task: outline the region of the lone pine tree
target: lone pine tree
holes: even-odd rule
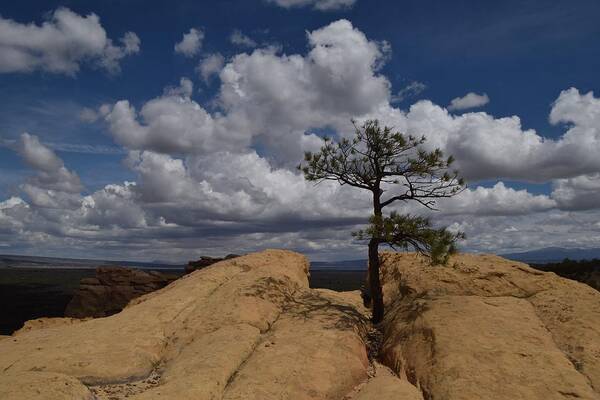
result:
[[[452,197],[464,189],[464,183],[456,171],[450,169],[453,160],[452,156],[445,158],[441,150],[426,151],[423,147],[425,137],[418,138],[397,132],[388,127],[381,127],[377,120],[369,120],[359,127],[354,124],[355,134],[352,139],[342,138],[337,143],[325,137],[324,144],[318,153],[306,152],[304,162],[299,167],[307,180],[319,182],[330,180],[372,192],[373,213],[368,228],[352,234],[359,239],[368,240],[368,278],[372,299],[372,321],[377,324],[383,319],[384,311],[383,295],[380,280],[379,244],[386,244],[394,248],[411,249],[429,256],[433,264],[446,263],[450,254],[456,251],[455,242],[463,237],[462,233],[452,233],[444,228],[433,228],[428,218],[393,211],[385,217],[382,209],[395,203],[414,201],[431,210],[435,210],[436,199]]]

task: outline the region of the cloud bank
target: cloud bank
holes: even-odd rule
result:
[[[33,135],[23,134],[17,150],[35,173],[21,188],[21,194],[0,203],[0,239],[16,247],[35,246],[40,249],[64,248],[68,243],[74,254],[129,255],[133,258],[178,260],[195,255],[250,251],[262,247],[289,247],[318,257],[361,257],[364,245],[350,240],[349,232],[361,226],[370,213],[368,194],[329,182],[316,187],[294,169],[304,150],[316,150],[320,144],[319,131],[325,129],[343,136],[352,134],[351,117],[359,121],[375,117],[403,132],[426,136],[429,144],[457,157],[457,166],[473,186],[455,198],[439,201],[435,222],[466,231],[468,250],[510,251],[576,240],[587,246],[600,246],[600,213],[595,194],[600,186],[600,101],[592,92],[582,93],[573,88],[563,91],[552,105],[549,118],[553,124],[564,125],[565,133],[554,141],[523,127],[518,116],[497,118],[484,112],[466,112],[457,116],[428,100],[419,101],[405,110],[395,107],[390,82],[381,72],[388,45],[370,39],[345,19],[307,33],[308,51],[304,54],[282,54],[271,48],[260,48],[225,59],[220,54],[204,55],[198,69],[203,80],[218,77],[219,88],[209,107],[194,100],[193,82],[187,78],[140,105],[139,110],[126,98],[81,115],[89,121],[101,121],[113,138],[127,150],[126,165],[135,175],[135,182],[114,183],[88,194],[78,178],[52,150]],[[552,183],[551,194],[536,194],[498,182],[481,187],[476,183],[480,180],[503,179]],[[402,212],[426,212],[414,205],[399,205]]]

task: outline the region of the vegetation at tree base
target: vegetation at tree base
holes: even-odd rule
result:
[[[353,234],[357,239],[368,240],[369,258],[369,270],[368,279],[372,298],[373,322],[378,323],[383,319],[384,307],[379,272],[379,244],[387,244],[393,248],[412,249],[429,256],[433,264],[447,262],[449,255],[456,251],[455,242],[465,236],[461,233],[453,233],[443,228],[434,228],[428,218],[398,213],[395,209],[387,216],[383,214],[383,209],[398,202],[415,201],[428,209],[435,210],[436,199],[451,197],[464,190],[464,182],[457,172],[449,169],[454,160],[452,156],[445,158],[441,150],[428,151],[424,149],[425,137],[418,138],[397,132],[388,127],[381,127],[377,120],[369,120],[359,127],[354,124],[355,134],[352,139],[343,138],[336,143],[328,138],[324,138],[324,144],[318,153],[306,152],[304,163],[298,166],[307,180],[318,182],[329,180],[370,191],[372,195],[373,214],[367,228]]]

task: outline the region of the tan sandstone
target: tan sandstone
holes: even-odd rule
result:
[[[308,261],[298,253],[270,250],[218,263],[186,276],[157,291],[132,300],[122,312],[109,317],[89,320],[43,319],[29,322],[17,334],[0,340],[0,399],[150,400],[159,399],[367,400],[371,399],[430,400],[481,399],[508,400],[599,399],[600,371],[600,293],[585,285],[494,256],[482,255],[458,255],[445,267],[430,267],[426,259],[410,254],[385,254],[382,271],[386,306],[381,357],[389,369],[369,361],[365,343],[373,344],[371,353],[381,337],[367,323],[368,311],[362,306],[359,293],[308,288]]]
[[[20,333],[9,340],[0,340],[0,390],[22,393],[21,399],[46,399],[48,394],[29,391],[29,382],[42,382],[51,378],[57,384],[82,389],[68,398],[84,399],[88,390],[101,399],[340,399],[366,379],[369,364],[363,339],[366,322],[364,315],[342,296],[308,288],[308,261],[298,253],[270,250],[222,262],[185,276],[162,289],[134,300],[121,312],[113,316],[68,324],[48,324]],[[20,374],[27,374],[26,379],[15,379]]]
[[[422,393],[405,379],[400,378],[385,367],[375,363],[375,375],[364,384],[359,390],[355,396],[351,397],[351,400],[423,400]]]
[[[66,375],[48,372],[30,371],[21,371],[14,373],[6,373],[0,374],[0,399],[5,400],[22,400],[33,399],[56,400],[94,400],[94,396],[89,389],[76,379]]]
[[[490,255],[459,255],[452,258],[448,266],[430,266],[427,259],[413,254],[385,253],[382,271],[387,312],[384,324],[384,343],[382,351],[386,364],[421,388],[427,399],[564,399],[569,398],[600,399],[600,293],[586,285],[534,270],[525,265]]]
[[[32,320],[26,321],[23,326],[23,327],[13,333],[12,336],[16,336],[21,334],[35,330],[48,328],[53,327],[76,324],[88,319],[78,319],[66,317],[64,318],[47,318],[45,317]]]

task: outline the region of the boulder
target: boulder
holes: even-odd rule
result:
[[[427,259],[414,254],[385,253],[382,257],[382,277],[386,315],[383,325],[384,340],[381,352],[385,363],[399,375],[405,376],[430,399],[473,399],[477,398],[510,399],[563,399],[567,398],[600,399],[600,293],[586,285],[532,269],[526,265],[490,255],[458,255],[452,258],[447,266],[430,266]]]
[[[299,399],[341,399],[366,379],[369,365],[364,340],[367,322],[363,313],[341,296],[308,288],[308,263],[305,257],[293,252],[270,250],[222,262],[187,275],[164,288],[135,299],[120,313],[107,317],[31,330],[0,342],[0,390],[27,394],[20,398],[47,399],[44,393],[30,393],[28,380],[13,380],[14,375],[26,373],[36,382],[45,379],[46,374],[55,374],[78,383],[79,388],[88,390],[98,399]]]
[[[176,276],[154,271],[144,271],[135,269],[119,267],[98,267],[96,271],[96,277],[81,279],[79,288],[65,310],[65,316],[74,318],[103,317],[114,314],[122,310],[131,300],[164,287],[176,279]]]

